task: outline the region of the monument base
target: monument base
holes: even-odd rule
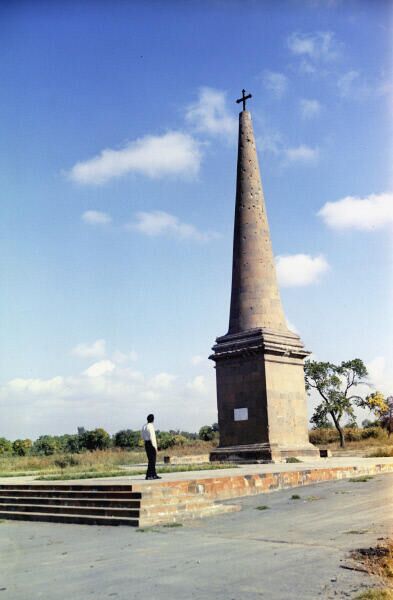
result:
[[[289,458],[296,458],[300,460],[314,460],[320,458],[319,450],[311,444],[299,447],[284,447],[277,444],[251,444],[249,445],[239,445],[235,446],[219,447],[213,450],[210,454],[210,462],[217,462],[250,463],[274,463],[285,462]]]

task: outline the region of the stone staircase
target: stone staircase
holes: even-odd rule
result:
[[[140,485],[136,491],[131,485],[115,484],[72,484],[68,485],[58,484],[12,484],[0,486],[0,519],[5,519],[98,525],[122,525],[142,527],[176,522],[239,510],[240,506],[217,503],[193,487],[186,489],[182,487],[161,485],[157,483],[150,485]]]
[[[31,484],[12,484],[8,485],[0,485],[0,519],[8,519],[38,521],[100,525],[118,525],[139,526],[139,521],[141,498],[141,493],[132,491],[132,485],[83,485],[57,485],[51,484],[45,485]]]

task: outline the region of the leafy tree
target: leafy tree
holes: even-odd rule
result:
[[[348,361],[344,361],[339,365],[335,365],[329,362],[306,361],[305,366],[305,377],[306,389],[310,393],[312,389],[316,389],[323,400],[315,409],[312,419],[314,423],[326,421],[327,417],[331,417],[340,437],[340,447],[345,448],[345,433],[341,422],[343,417],[347,416],[352,422],[354,418],[354,405],[356,404],[360,406],[363,400],[359,395],[353,393],[355,388],[360,384],[365,382],[367,375],[367,369],[361,359],[355,359]]]
[[[114,445],[119,448],[130,449],[137,447],[139,440],[141,436],[139,431],[135,431],[129,429],[125,430],[121,430],[117,432],[114,436]]]
[[[215,432],[211,426],[205,425],[200,428],[199,433],[199,439],[203,440],[204,441],[209,441],[213,440],[215,436]]]
[[[86,431],[82,436],[85,447],[89,450],[103,450],[109,448],[111,441],[110,435],[102,428],[97,428],[97,429]]]
[[[310,420],[311,423],[313,423],[313,429],[330,429],[335,428],[333,424],[329,419],[327,415],[325,415],[318,413],[314,413],[314,414]]]
[[[68,454],[76,454],[80,452],[84,449],[82,436],[77,434],[64,434],[58,438],[59,442],[59,446],[61,451]]]
[[[22,456],[28,455],[33,445],[31,440],[29,439],[18,439],[13,442],[12,447],[13,452],[15,455]]]
[[[48,456],[54,454],[60,450],[60,444],[58,438],[54,436],[47,435],[43,435],[38,438],[34,443],[32,447],[33,454],[44,455]]]
[[[3,437],[1,437],[0,440],[0,455],[4,454],[11,453],[13,448],[12,446],[12,442]]]
[[[377,419],[376,423],[374,425],[379,426],[387,430],[389,438],[393,430],[393,395],[385,399],[384,395],[379,391],[375,391],[366,397],[359,405],[363,408],[367,408],[374,414]]]

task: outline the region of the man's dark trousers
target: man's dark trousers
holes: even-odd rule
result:
[[[151,441],[145,441],[145,448],[148,460],[148,467],[146,475],[146,477],[155,477],[157,476],[156,471],[156,454],[157,454],[156,450]]]

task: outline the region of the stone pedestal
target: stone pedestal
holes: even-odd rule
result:
[[[211,358],[216,364],[218,419],[221,445],[210,454],[211,461],[249,462],[280,462],[290,457],[303,458],[319,458],[319,451],[308,441],[307,412],[303,366],[304,357],[309,354],[304,348],[299,336],[289,331],[284,333],[265,328],[256,328],[245,332],[218,337]]]

